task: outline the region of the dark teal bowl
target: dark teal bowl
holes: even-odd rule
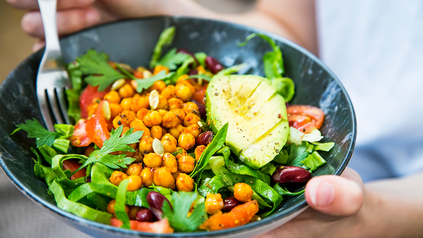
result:
[[[344,88],[338,78],[316,57],[301,47],[279,36],[260,30],[231,23],[202,19],[182,17],[156,17],[123,21],[100,26],[82,31],[62,39],[61,44],[65,61],[71,62],[91,48],[108,53],[111,60],[128,64],[134,67],[147,65],[159,35],[167,26],[176,26],[176,35],[173,46],[187,49],[193,52],[204,52],[218,59],[226,66],[246,62],[250,67],[245,73],[263,75],[262,57],[271,47],[261,39],[255,39],[242,48],[236,45],[241,42],[251,33],[256,32],[263,33],[273,38],[282,49],[286,72],[286,76],[294,80],[296,87],[296,94],[291,103],[317,106],[326,113],[325,121],[321,129],[326,141],[333,141],[337,145],[328,153],[321,153],[329,163],[314,172],[313,176],[327,174],[341,175],[353,153],[356,136],[356,120],[352,104]],[[16,125],[32,118],[42,121],[36,98],[35,85],[37,72],[43,52],[39,51],[30,56],[11,72],[0,87],[0,163],[4,171],[17,188],[29,198],[67,224],[94,237],[149,237],[157,235],[112,227],[81,218],[57,208],[53,197],[48,194],[45,182],[34,175],[32,156],[29,148],[35,144],[33,139],[28,139],[23,131],[10,136]],[[179,233],[158,236],[169,237],[218,237],[222,236],[239,237],[251,237],[265,233],[285,223],[308,207],[303,195],[285,199],[278,212],[264,219],[236,228],[213,232]]]

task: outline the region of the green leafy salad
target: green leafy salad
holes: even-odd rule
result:
[[[110,61],[108,55],[91,49],[67,66],[72,83],[72,89],[67,90],[69,115],[75,120],[75,125],[56,124],[53,131],[46,130],[36,119],[28,120],[18,125],[13,134],[24,130],[30,138],[35,138],[34,159],[34,174],[47,183],[48,190],[60,209],[86,219],[122,228],[155,233],[210,231],[232,228],[256,221],[271,215],[281,208],[286,197],[302,195],[305,183],[312,177],[311,173],[326,163],[322,156],[334,146],[333,142],[323,143],[319,142],[323,137],[319,130],[325,120],[323,111],[313,106],[288,104],[295,94],[294,82],[285,76],[282,50],[270,37],[260,34],[252,34],[242,43],[233,47],[242,47],[255,37],[268,42],[271,49],[263,58],[265,77],[238,74],[247,68],[247,64],[236,65],[226,68],[216,59],[202,52],[192,53],[185,49],[175,48],[168,50],[176,33],[173,26],[162,32],[155,48],[149,66],[134,68],[128,65]]]

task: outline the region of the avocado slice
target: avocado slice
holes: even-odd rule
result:
[[[220,75],[215,75],[211,81],[207,89],[206,98],[206,106],[208,122],[212,129],[216,132],[225,124],[229,121],[229,126],[226,141],[227,146],[245,163],[251,167],[256,168],[260,168],[272,160],[279,152],[286,143],[289,133],[289,129],[285,104],[283,97],[276,93],[276,89],[271,84],[270,80],[262,77],[250,75],[232,75],[228,76]]]

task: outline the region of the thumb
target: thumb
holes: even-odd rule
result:
[[[363,183],[359,175],[354,170],[347,168],[341,176],[329,175],[316,177],[312,179],[307,183],[306,188],[305,196],[308,203],[313,209],[329,215],[340,216],[349,216],[355,214],[361,209],[363,202],[363,194],[364,188]]]

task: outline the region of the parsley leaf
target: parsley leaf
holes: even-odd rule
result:
[[[153,52],[152,58],[150,62],[150,68],[152,68],[156,65],[159,60],[160,59],[163,47],[170,45],[172,43],[175,33],[175,27],[173,26],[166,29],[162,32],[156,45]]]
[[[36,119],[32,119],[34,120],[26,120],[25,123],[19,124],[17,125],[17,129],[15,129],[12,133],[12,135],[18,131],[23,130],[27,132],[29,138],[36,138],[36,143],[37,147],[41,146],[46,145],[50,147],[52,146],[56,137],[60,136],[60,133],[54,132],[49,131],[42,126]]]
[[[188,232],[195,231],[206,219],[205,207],[204,203],[200,203],[196,205],[193,211],[189,217],[188,213],[192,204],[197,198],[197,193],[189,192],[174,192],[171,197],[173,208],[173,212],[172,210],[167,202],[164,202],[162,208],[164,215],[168,220],[171,227],[175,229],[175,231]]]
[[[166,73],[164,70],[158,73],[158,74],[146,79],[135,79],[135,80],[137,83],[137,92],[141,93],[144,90],[142,89],[147,89],[154,84],[154,82],[161,80],[164,80],[173,76],[174,73],[170,73],[166,74]]]
[[[85,74],[89,74],[89,76],[85,78],[85,81],[93,86],[99,86],[98,91],[102,91],[108,87],[112,83],[116,80],[122,78],[126,78],[125,76],[114,69],[110,66],[105,58],[100,54],[94,50],[87,50],[89,51],[85,54],[75,60],[80,64],[81,71]]]
[[[186,60],[189,58],[193,58],[190,55],[182,53],[178,53],[176,52],[176,48],[170,50],[167,54],[163,56],[163,58],[154,65],[160,65],[165,66],[171,70],[173,70],[177,69],[177,66],[181,64]]]
[[[132,163],[135,159],[126,156],[125,154],[117,155],[109,154],[111,153],[120,151],[123,152],[136,152],[129,144],[138,143],[144,131],[138,131],[132,134],[133,128],[129,129],[123,136],[119,137],[122,134],[123,128],[121,125],[118,129],[114,130],[112,129],[110,138],[104,142],[104,144],[102,148],[93,152],[92,153],[85,162],[85,163],[72,173],[72,175],[79,171],[81,169],[93,163],[98,162],[107,166],[113,169],[126,168],[126,165]]]

